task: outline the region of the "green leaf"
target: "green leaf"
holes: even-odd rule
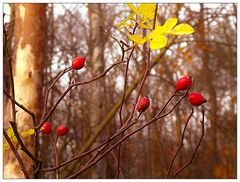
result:
[[[150,49],[153,50],[159,49],[165,47],[167,44],[167,37],[163,35],[159,35],[154,37],[150,40]]]
[[[146,37],[142,38],[142,36],[138,35],[131,35],[130,34],[129,39],[133,41],[137,44],[144,44],[147,40],[147,38]]]
[[[181,24],[180,24],[175,27],[170,31],[167,33],[177,35],[182,35],[186,34],[185,35],[191,34],[195,31],[194,30],[189,24],[183,24],[185,23]]]
[[[167,20],[164,25],[163,25],[166,30],[166,32],[171,31],[169,30],[173,30],[172,29],[177,23],[178,19],[176,18],[171,18]]]

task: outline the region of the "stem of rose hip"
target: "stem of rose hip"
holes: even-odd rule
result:
[[[104,145],[109,144],[109,142],[110,142],[118,136],[124,132],[132,126],[138,122],[136,121],[134,122],[133,122],[129,124],[125,123],[114,135],[110,137],[102,143],[94,148],[75,157],[61,164],[60,164],[57,166],[45,169],[41,169],[40,172],[49,172],[55,170],[64,166],[68,164],[85,156],[93,152],[98,149]]]
[[[101,144],[94,148],[84,153],[69,160],[57,166],[45,169],[40,170],[40,172],[48,172],[58,169],[56,168],[60,168],[72,162],[85,156],[89,154],[106,144],[114,139],[122,133],[124,132],[132,126],[138,122],[136,121],[129,124],[125,123],[114,135],[110,137],[105,141]],[[144,126],[136,130],[133,134],[149,125],[153,122],[165,116],[166,114],[165,115],[161,116],[159,116],[156,118],[154,117],[151,121],[147,122]],[[185,98],[189,90],[187,90],[185,94],[183,96],[174,106],[172,110],[170,110],[167,114],[170,114],[174,109],[181,101],[181,100]],[[171,99],[170,97],[169,101]]]
[[[83,85],[93,82],[103,77],[114,67],[119,64],[127,62],[125,61],[117,61],[108,68],[100,75],[91,79],[92,80],[82,82],[78,82],[70,85],[58,99],[57,101],[50,110],[45,117],[43,121],[41,121],[36,127],[35,125],[35,130],[39,130],[44,123],[45,122],[47,121],[54,111],[58,105],[65,96],[72,88],[76,86]]]
[[[68,68],[65,69],[56,76],[56,79],[55,77],[52,83],[45,91],[44,98],[44,102],[42,116],[40,122],[41,124],[43,121],[46,113],[47,107],[48,97],[50,92],[52,88],[59,79],[66,73],[72,70],[72,67]]]
[[[143,129],[155,121],[156,121],[161,118],[162,118],[171,113],[174,109],[187,95],[190,88],[189,88],[184,95],[174,106],[167,114],[165,114],[162,116],[155,117],[145,124],[139,128],[133,131],[126,135],[107,150],[94,161],[93,161],[87,166],[85,166],[78,171],[77,171],[73,174],[67,177],[68,178],[73,178],[77,176],[88,169],[89,168],[95,164],[100,160],[107,154],[112,150],[117,147],[117,146],[128,138],[133,135],[139,131]],[[168,100],[171,100],[172,96],[171,98]],[[167,105],[166,103],[165,105]]]
[[[194,109],[192,108],[191,112],[186,122],[184,129],[183,129],[181,141],[179,146],[173,158],[172,159],[168,169],[167,176],[166,178],[169,178],[172,168],[174,162],[181,149],[183,145],[183,142],[185,134],[186,129],[188,124],[190,120],[190,119],[194,113]]]
[[[57,146],[58,134],[55,139],[55,141],[53,138],[52,142],[54,150],[55,160],[55,165],[58,166],[59,164],[58,157]],[[59,177],[59,169],[56,169],[55,174],[56,175],[56,179],[60,178]]]

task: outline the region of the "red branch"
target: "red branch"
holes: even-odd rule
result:
[[[187,120],[184,128],[183,131],[181,139],[181,142],[172,160],[171,161],[171,162],[168,169],[167,178],[169,178],[170,173],[172,169],[173,164],[182,147],[183,147],[183,142],[185,134],[186,129],[188,124],[190,120],[190,119],[194,113],[193,107],[191,113],[189,116]]]
[[[76,86],[83,85],[93,82],[103,77],[114,67],[119,64],[127,62],[125,61],[118,61],[113,64],[100,75],[91,79],[91,80],[83,82],[79,82],[69,85],[69,86],[62,94],[58,99],[57,101],[46,115],[42,121],[34,128],[37,130],[39,130],[41,127],[49,118],[55,110],[58,105],[67,94],[70,90]]]
[[[171,113],[174,109],[187,95],[190,88],[189,88],[180,100],[178,100],[171,110],[165,114],[164,114],[161,116],[156,116],[149,121],[145,124],[137,129],[127,134],[121,139],[118,141],[104,152],[104,153],[97,158],[86,166],[85,166],[81,168],[77,171],[71,175],[66,178],[70,179],[68,178],[74,178],[81,174],[81,173],[85,171],[91,167],[95,164],[110,152],[120,144],[131,136],[143,129],[154,122],[162,118]],[[168,103],[169,103],[172,98],[172,96],[163,107],[165,108]],[[137,121],[136,121],[132,123],[132,125],[137,123]],[[161,111],[163,111],[162,109]]]
[[[175,179],[179,173],[180,173],[191,164],[195,156],[197,151],[199,148],[201,143],[204,136],[204,119],[205,111],[202,107],[202,119],[203,117],[202,121],[199,122],[201,122],[202,132],[200,139],[195,149],[192,154],[191,158],[189,160],[183,167],[176,171],[173,177]]]

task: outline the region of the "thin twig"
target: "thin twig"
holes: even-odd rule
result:
[[[68,164],[85,156],[88,155],[101,147],[106,144],[110,142],[118,136],[124,132],[137,123],[139,122],[137,121],[131,123],[127,123],[125,122],[124,124],[114,135],[110,137],[102,143],[97,146],[96,147],[73,158],[63,163],[58,165],[58,166],[51,167],[49,168],[41,169],[40,172],[48,172],[56,170],[58,168],[60,168]],[[153,122],[157,120],[166,116],[166,115],[171,113],[175,108],[186,96],[187,95],[190,88],[189,88],[183,96],[173,107],[168,113],[163,115],[164,116],[156,116],[150,121],[146,123],[143,127],[143,128],[138,129],[140,130],[149,125]],[[174,95],[174,93],[169,100],[168,100],[159,113],[161,113],[168,104],[172,99]]]
[[[58,134],[55,139],[55,141],[53,141],[53,145],[55,157],[55,163],[57,167],[59,164],[58,155],[57,146]],[[59,177],[59,169],[56,169],[55,173],[56,175],[56,179],[60,178]]]
[[[116,164],[117,171],[116,175],[117,173],[116,178],[120,178],[119,177],[120,174],[123,179],[125,177],[123,176],[121,168],[118,163],[120,163],[117,161],[119,161],[115,155],[113,151],[109,152],[111,153]],[[118,171],[119,171],[119,172],[118,173]]]
[[[124,85],[124,89],[121,102],[119,113],[121,128],[123,124],[122,115],[122,109],[124,102],[127,89],[128,73],[129,63],[132,55],[135,48],[134,46],[130,53],[127,59],[127,63],[125,71],[125,74],[124,79],[125,77]],[[117,156],[118,164],[117,162],[118,166],[117,175],[116,175],[118,179],[120,173],[120,169],[121,147],[121,143],[118,148],[118,158]],[[122,60],[123,60],[125,52],[124,47],[122,47]],[[121,138],[122,138],[124,133],[122,133],[120,137]],[[134,33],[136,29],[133,29],[133,35]],[[137,25],[136,23],[135,28]]]
[[[91,167],[104,157],[106,155],[119,145],[121,143],[133,135],[146,127],[156,121],[160,119],[161,118],[165,117],[167,115],[162,115],[164,116],[160,116],[152,118],[151,120],[142,126],[135,130],[127,134],[121,139],[118,141],[108,149],[94,161],[92,161],[89,165],[82,168],[77,171],[71,175],[67,177],[68,179],[77,177],[77,176]],[[181,99],[177,102],[176,103],[173,107],[174,108],[169,111],[172,111],[167,113],[170,114],[179,103],[187,96],[189,89],[188,90]],[[133,122],[136,123],[138,122]]]
[[[169,176],[171,172],[173,164],[176,158],[180,151],[183,146],[183,143],[186,129],[191,117],[192,117],[192,116],[194,112],[193,107],[191,113],[189,116],[186,122],[185,126],[183,130],[180,144],[173,158],[172,159],[168,169],[167,176],[168,179],[169,177]]]
[[[148,55],[148,59],[146,60],[147,64],[145,74],[142,81],[140,88],[136,97],[133,109],[131,114],[130,115],[129,120],[126,122],[130,122],[134,112],[139,96],[146,79],[147,76],[150,70],[150,66],[151,52],[150,47],[149,45]],[[128,59],[127,65],[125,73],[124,91],[122,99],[122,102],[120,108],[120,113],[119,111],[121,126],[123,125],[122,121],[122,117],[121,115],[123,103],[125,99],[125,97],[127,86],[127,77],[128,69],[130,58],[134,50],[134,48],[133,48]],[[117,178],[118,178],[120,170],[120,161],[121,147],[121,143],[119,144],[118,153],[118,169]],[[155,15],[154,13],[153,30],[155,29],[155,28],[157,13],[158,4],[156,2]],[[131,34],[134,34],[136,29],[138,25],[136,22],[134,29],[133,27],[133,33]],[[124,133],[121,134],[121,140],[124,134]],[[140,118],[140,115],[139,116]]]
[[[40,172],[48,172],[53,171],[66,165],[70,163],[83,157],[88,155],[98,149],[104,145],[105,145],[110,142],[122,133],[135,124],[136,124],[134,121],[133,123],[127,124],[125,123],[114,135],[110,137],[102,143],[97,146],[94,148],[75,157],[74,157],[71,159],[61,164],[60,164],[57,166],[44,169],[41,169]]]
[[[34,124],[36,124],[36,118],[34,113],[25,107],[21,104],[15,100],[4,90],[3,89],[4,94],[13,102],[19,107],[31,116]]]
[[[10,121],[10,123],[12,127],[14,133],[21,147],[21,151],[22,150],[33,160],[38,163],[40,163],[43,161],[40,159],[35,157],[27,148],[23,142],[17,129],[17,125],[16,122]]]
[[[13,100],[15,100],[15,95],[14,82],[12,68],[12,56],[9,55],[9,52],[7,44],[8,35],[6,29],[5,24],[3,27],[3,31],[5,39],[4,38],[6,47],[5,49],[7,50],[5,52],[8,59],[9,72],[11,73],[9,73],[10,77],[10,83],[11,97],[13,98],[12,103],[12,119],[15,123],[16,121],[16,111],[15,104]]]
[[[43,121],[42,121],[34,128],[37,130],[39,130],[41,127],[49,118],[55,110],[58,105],[61,101],[72,88],[76,86],[87,84],[95,81],[105,76],[111,69],[117,65],[122,63],[126,63],[126,61],[118,61],[113,64],[100,75],[91,79],[92,80],[82,82],[78,82],[70,85],[62,94],[58,99],[57,101],[46,115]]]
[[[65,69],[56,76],[56,79],[55,77],[52,83],[45,91],[44,98],[44,102],[42,116],[40,122],[43,122],[47,109],[47,105],[48,99],[49,94],[52,89],[52,88],[61,77],[66,73],[72,70],[71,66],[70,68],[67,68]]]
[[[191,158],[189,160],[183,167],[176,171],[176,172],[173,177],[175,179],[179,173],[180,173],[191,164],[195,156],[197,151],[199,148],[201,143],[204,136],[204,119],[205,111],[202,107],[202,119],[203,117],[202,121],[199,122],[201,122],[202,132],[200,139],[195,149],[192,154]]]

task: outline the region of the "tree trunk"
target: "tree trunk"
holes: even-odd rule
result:
[[[212,161],[213,166],[215,166],[219,164],[218,149],[218,144],[217,146],[218,140],[217,142],[218,136],[217,138],[218,133],[217,128],[215,124],[216,121],[217,123],[217,97],[215,88],[213,84],[213,75],[211,70],[209,66],[209,56],[207,51],[203,51],[202,55],[203,65],[203,73],[205,81],[205,82],[207,85],[209,95],[209,99],[211,102],[210,113],[212,120],[211,126],[212,142],[211,155],[213,156]],[[206,28],[204,22],[204,6],[201,2],[200,7],[200,20],[199,28],[201,40],[203,40],[203,43],[207,48],[208,46],[206,34]]]
[[[105,41],[104,36],[103,29],[104,25],[103,6],[102,4],[89,4],[88,7],[88,11],[90,30],[89,52],[88,63],[89,63],[92,75],[94,77],[101,74],[104,70],[105,65],[104,62],[104,52],[106,39]],[[101,120],[103,116],[104,108],[104,92],[105,78],[102,78],[96,82],[92,83],[90,87],[91,87],[90,92],[90,101],[89,105],[90,113],[90,125],[94,128]],[[101,177],[105,175],[106,173],[105,169],[101,168],[101,163],[105,162],[100,160],[99,164],[97,164],[102,172],[102,173]],[[98,172],[95,175],[91,177],[96,178],[100,177]]]
[[[45,55],[44,52],[45,47],[46,13],[46,4],[16,4],[15,7],[16,8],[15,15],[14,48],[14,52],[13,59],[14,57],[13,68],[15,92],[15,99],[24,106],[32,111],[36,114],[38,120],[41,109],[40,107],[42,99],[41,98],[42,94],[41,90],[42,86],[43,70],[43,63]],[[11,151],[7,151],[4,157],[4,178],[22,178],[24,177],[19,165],[15,157]],[[33,123],[31,117],[18,107],[16,107],[17,113],[16,112],[17,127],[20,132],[28,130],[29,128],[33,128]],[[32,167],[33,163],[23,152],[19,150],[21,156],[28,172],[32,176],[33,172]],[[34,152],[34,146],[33,137],[29,137],[23,140],[27,148],[32,152]]]

